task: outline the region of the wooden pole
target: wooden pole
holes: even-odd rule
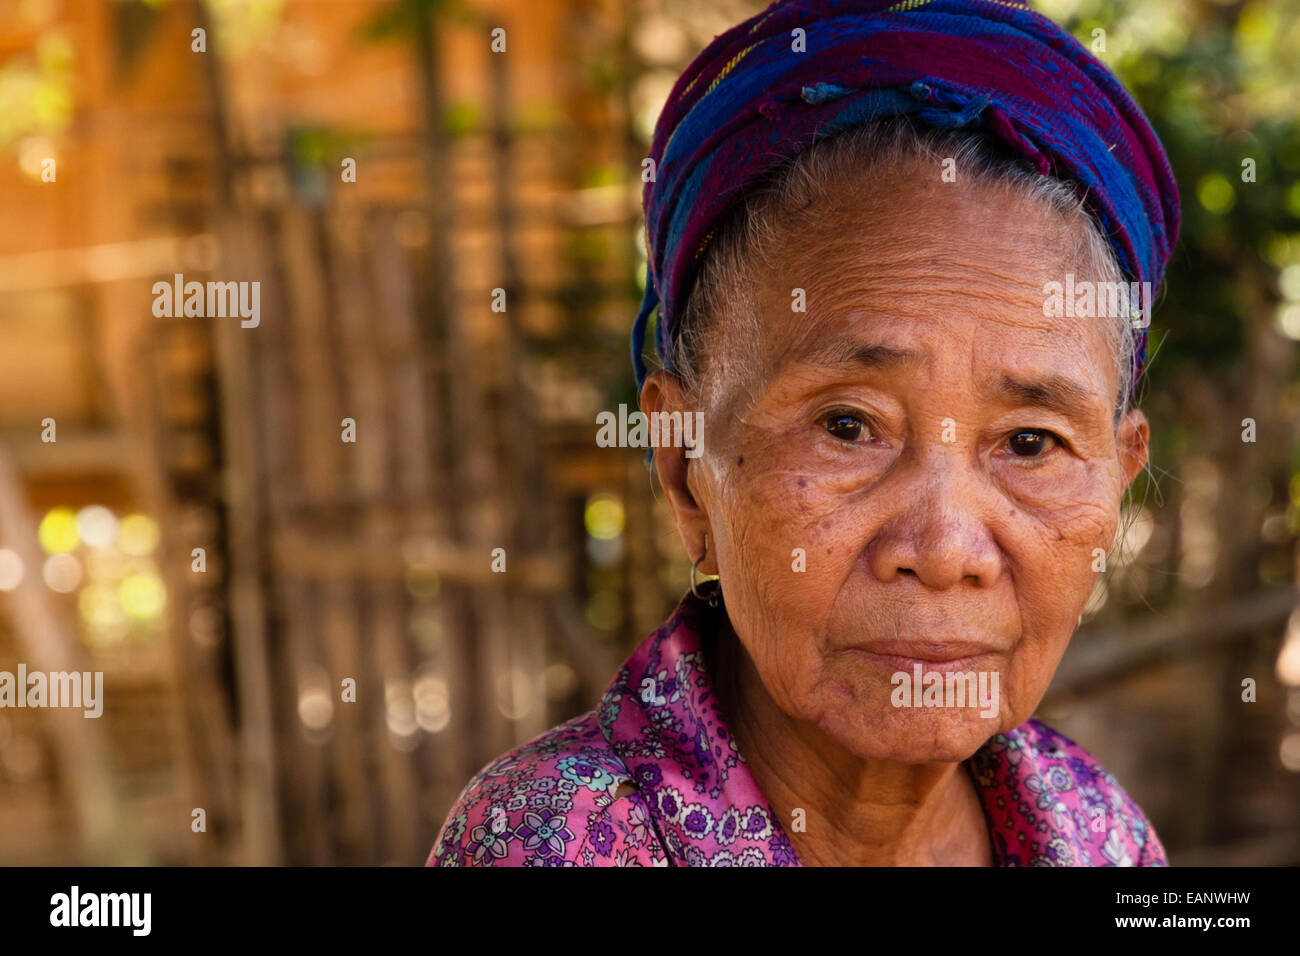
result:
[[[268,663],[268,638],[264,587],[263,514],[255,434],[252,424],[256,416],[255,382],[250,372],[253,352],[249,336],[258,330],[243,328],[240,322],[218,322],[215,334],[225,460],[224,479],[229,529],[229,593],[239,709],[242,774],[241,798],[245,859],[252,864],[271,865],[281,860],[271,680]],[[223,262],[230,276],[244,279],[253,269],[257,237],[248,223],[239,220],[224,89],[212,23],[203,0],[191,0],[193,21],[207,33],[208,53],[200,58],[209,101],[212,145],[215,152],[216,199],[214,216],[223,248]]]
[[[18,585],[9,593],[5,605],[10,608],[16,638],[30,672],[85,673],[88,669],[74,629],[59,611],[41,581],[43,558],[38,543],[37,524],[27,505],[20,479],[7,450],[0,446],[0,540],[21,559],[25,571]],[[87,718],[83,709],[51,706],[45,714],[63,786],[71,801],[89,861],[96,865],[118,865],[147,862],[137,857],[130,821],[124,816],[113,782],[101,718]],[[26,694],[28,688],[20,687],[17,693]]]

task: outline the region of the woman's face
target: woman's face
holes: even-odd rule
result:
[[[964,760],[993,735],[1029,719],[1061,658],[1115,536],[1122,492],[1146,461],[1147,424],[1133,411],[1115,429],[1114,319],[1044,318],[1044,283],[1096,279],[1076,256],[1078,231],[1045,207],[995,186],[943,183],[937,166],[912,161],[889,173],[888,186],[848,185],[804,214],[806,225],[789,231],[753,290],[763,329],[758,343],[713,340],[710,368],[741,367],[739,349],[757,350],[757,375],[703,410],[703,456],[694,460],[656,450],[661,476],[690,554],[699,556],[708,531],[709,553],[703,568],[720,574],[729,616],[773,701],[789,716],[811,722],[855,756],[912,762]],[[971,673],[996,695],[996,707],[900,706],[900,672],[913,679],[918,664],[923,674]],[[642,396],[647,411],[687,407],[674,379],[660,373]],[[806,313],[792,311],[797,289],[805,290]]]

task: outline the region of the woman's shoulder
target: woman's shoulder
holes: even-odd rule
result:
[[[631,773],[609,745],[593,711],[566,722],[513,749],[487,764],[471,779],[451,809],[426,864],[432,866],[537,866],[664,865],[666,858],[655,835],[639,792],[630,783]]]
[[[1081,745],[1038,719],[1031,719],[1013,731],[995,736],[981,753],[984,772],[1002,770],[997,778],[1014,784],[1025,804],[1021,809],[1051,826],[1053,840],[1048,841],[1051,854],[1069,858],[1040,860],[1048,865],[1167,866],[1166,854],[1153,825],[1115,777]]]

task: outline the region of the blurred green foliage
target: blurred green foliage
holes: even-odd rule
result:
[[[1213,461],[1225,484],[1220,509],[1220,588],[1279,583],[1273,569],[1290,563],[1287,543],[1262,541],[1259,517],[1288,507],[1287,479],[1300,465],[1300,446],[1294,425],[1300,412],[1290,340],[1300,337],[1300,282],[1282,281],[1282,276],[1300,276],[1300,0],[1151,0],[1139,3],[1110,0],[1033,0],[1037,8],[1065,25],[1119,76],[1148,115],[1169,156],[1183,201],[1180,235],[1154,316],[1141,404],[1152,421],[1152,474],[1142,475],[1133,490],[1134,500],[1155,502],[1183,490],[1182,466],[1194,457]],[[1150,580],[1142,601],[1176,599],[1181,591],[1173,575]],[[1246,416],[1259,421],[1258,445],[1242,444],[1240,423]],[[1291,534],[1300,530],[1296,505],[1288,505]]]
[[[32,53],[14,57],[0,65],[0,147],[10,146],[27,137],[50,137],[63,132],[71,122],[74,102],[75,64],[72,44],[62,30],[52,29],[41,34]]]
[[[1274,315],[1245,313],[1260,304],[1237,287],[1240,281],[1267,278],[1266,298],[1278,306],[1277,271],[1300,260],[1300,216],[1293,196],[1300,171],[1300,1],[1227,3],[1210,0],[1169,0],[1139,4],[1099,0],[1053,0],[1041,4],[1043,11],[1057,16],[1059,8],[1075,8],[1065,21],[1086,45],[1096,25],[1107,24],[1107,52],[1097,54],[1118,73],[1148,114],[1168,153],[1182,193],[1183,225],[1156,325],[1164,328],[1154,375],[1189,362],[1210,374],[1240,360],[1246,324],[1271,321]],[[1243,164],[1253,160],[1253,183]]]

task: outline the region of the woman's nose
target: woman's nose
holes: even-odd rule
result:
[[[982,498],[976,477],[965,473],[965,466],[950,461],[942,464],[928,463],[905,481],[884,491],[897,503],[897,511],[886,519],[868,546],[868,562],[873,575],[885,584],[911,575],[928,588],[943,590],[968,582],[980,587],[992,587],[1002,572],[1002,552],[982,516]]]

